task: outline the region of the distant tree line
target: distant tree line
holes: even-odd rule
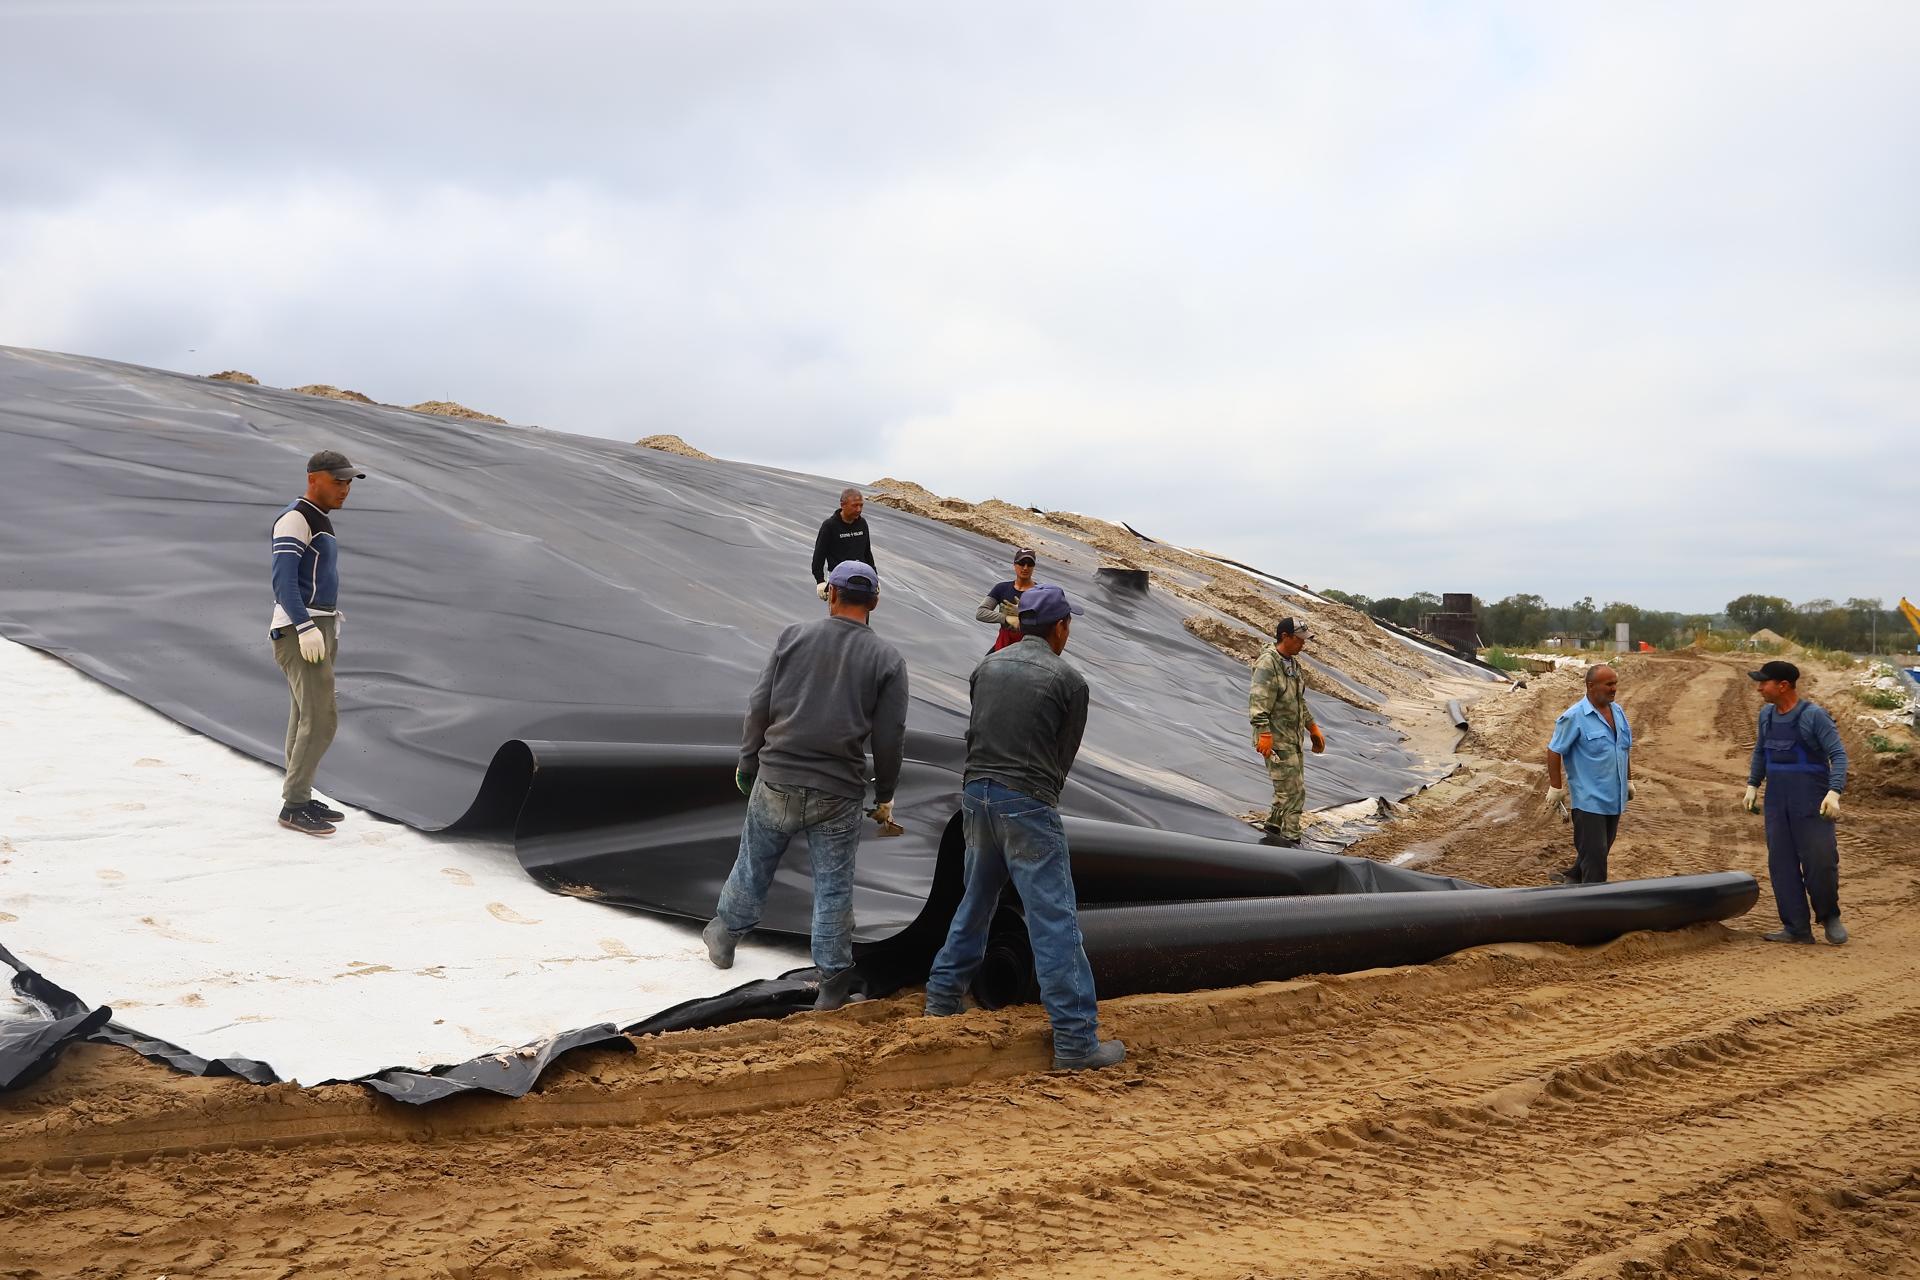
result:
[[[1865,652],[1877,641],[1880,650],[1912,651],[1916,638],[1903,617],[1877,600],[1855,598],[1840,602],[1821,598],[1796,604],[1782,597],[1748,593],[1730,601],[1716,614],[1648,610],[1620,600],[1597,605],[1590,595],[1568,605],[1551,605],[1538,594],[1515,594],[1490,603],[1474,597],[1474,610],[1482,642],[1489,646],[1537,648],[1556,636],[1584,644],[1612,640],[1616,623],[1628,622],[1632,639],[1670,649],[1692,643],[1699,632],[1734,631],[1744,635],[1766,628],[1788,639],[1823,648]],[[1422,616],[1438,611],[1442,601],[1436,593],[1418,592],[1406,597],[1375,598],[1329,589],[1326,596],[1403,627],[1419,627]]]

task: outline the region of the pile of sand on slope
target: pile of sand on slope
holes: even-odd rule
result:
[[[1029,513],[1004,503],[974,504],[963,500],[939,497],[918,484],[887,477],[868,487],[880,491],[870,494],[872,501],[885,506],[938,521],[1005,543],[1011,548],[1030,544],[1033,536],[991,508],[1019,511],[1022,516]]]
[[[387,405],[357,391],[337,387],[330,384],[308,384],[288,389],[297,393],[335,400],[381,407],[405,408],[413,412],[425,413],[455,419],[506,426],[507,420],[449,400],[429,400],[406,406]],[[229,370],[208,376],[209,379],[254,386],[264,385],[251,375],[237,370]]]
[[[457,419],[501,425],[505,425],[507,420],[497,416],[478,411],[455,402],[442,400],[428,400],[406,407],[411,411]]]
[[[378,402],[363,394],[356,391],[342,389],[328,384],[309,384],[290,388],[293,392],[330,399],[378,406]]]
[[[709,461],[715,460],[712,456],[686,443],[681,437],[671,434],[653,434],[634,441],[636,446],[660,451],[671,455]]]
[[[937,496],[918,484],[887,477],[871,485],[873,502],[972,531],[1011,546],[1033,546],[1045,556],[1050,534],[1092,547],[1109,566],[1148,570],[1153,586],[1209,610],[1186,620],[1187,630],[1224,654],[1250,664],[1269,640],[1276,620],[1289,615],[1315,626],[1310,656],[1383,693],[1419,697],[1428,693],[1431,681],[1454,673],[1378,628],[1361,611],[1331,601],[1293,594],[1205,555],[1140,537],[1122,525],[1075,513],[1039,513],[996,499],[977,503]],[[1326,677],[1310,672],[1309,685],[1317,691],[1365,708],[1374,705]],[[1215,615],[1243,624],[1245,631]]]

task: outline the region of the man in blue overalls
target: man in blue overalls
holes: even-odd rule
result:
[[[1830,944],[1845,944],[1849,934],[1840,919],[1836,822],[1849,761],[1833,719],[1822,707],[1797,697],[1798,667],[1775,659],[1749,674],[1766,704],[1759,713],[1758,728],[1743,805],[1748,813],[1761,813],[1760,784],[1766,782],[1764,808],[1770,879],[1783,929],[1764,935],[1767,941],[1813,944],[1811,920],[1818,919]]]
[[[1600,663],[1587,671],[1585,696],[1557,717],[1547,751],[1548,805],[1571,823],[1576,856],[1574,865],[1549,877],[1557,884],[1596,884],[1608,881],[1608,856],[1618,832],[1620,817],[1633,794],[1631,778],[1632,731],[1624,708],[1617,704],[1618,675],[1612,667]]]

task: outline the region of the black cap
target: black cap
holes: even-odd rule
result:
[[[1280,619],[1275,628],[1274,637],[1276,641],[1291,635],[1296,636],[1303,641],[1311,638],[1311,630],[1305,622],[1298,622],[1292,617]]]
[[[1014,564],[1024,563],[1033,564],[1037,562],[1037,557],[1032,549],[1023,547],[1016,549],[1013,559]]]
[[[306,470],[310,473],[317,472],[328,472],[338,479],[347,480],[366,478],[364,472],[359,472],[343,453],[335,450],[322,450],[315,453],[309,458]]]
[[[1800,674],[1798,667],[1791,663],[1780,660],[1770,660],[1762,665],[1758,670],[1749,672],[1750,679],[1757,681],[1776,680],[1796,684]]]

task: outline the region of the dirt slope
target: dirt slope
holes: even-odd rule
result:
[[[578,1054],[529,1099],[407,1111],[344,1087],[309,1091],[175,1078],[118,1051],[87,1047],[40,1084],[0,1101],[0,1275],[182,1277],[340,1275],[396,1277],[897,1275],[1099,1277],[1920,1277],[1920,891],[1908,774],[1864,763],[1842,827],[1843,899],[1857,938],[1847,948],[1770,946],[1771,897],[1742,921],[1582,949],[1523,946],[1480,949],[1428,967],[1108,1003],[1103,1018],[1134,1050],[1124,1068],[1083,1078],[1045,1073],[1045,1023],[1032,1009],[925,1021],[905,996],[850,1011],[649,1040],[634,1055]],[[1626,661],[1620,688],[1639,731],[1638,792],[1615,855],[1619,875],[1730,867],[1762,871],[1759,823],[1735,812],[1755,704],[1735,663],[1663,656]],[[1540,813],[1538,752],[1553,714],[1578,694],[1572,677],[1553,677],[1480,712],[1471,748],[1525,753],[1528,763],[1486,757],[1461,783],[1431,792],[1368,850],[1499,883],[1534,883],[1562,856],[1566,830]]]

